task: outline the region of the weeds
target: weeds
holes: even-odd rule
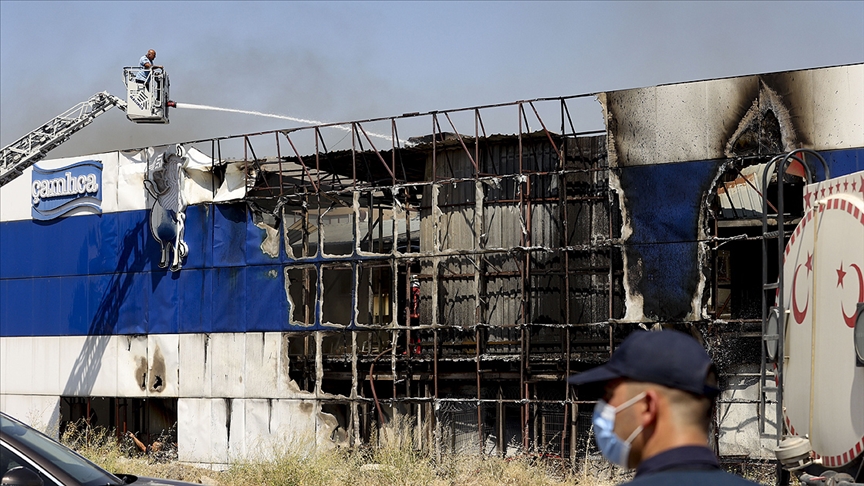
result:
[[[608,486],[625,481],[630,477],[600,460],[580,460],[574,465],[568,460],[532,455],[509,458],[464,454],[446,454],[438,458],[434,453],[417,450],[413,445],[413,426],[405,421],[394,420],[369,441],[376,447],[366,445],[351,449],[316,449],[313,444],[300,442],[259,450],[260,456],[268,459],[235,462],[222,472],[183,464],[174,460],[158,461],[149,456],[141,456],[129,439],[118,438],[114,432],[99,428],[89,428],[80,423],[67,427],[61,438],[62,442],[109,471],[226,486],[264,485],[269,486],[332,486],[340,485],[413,486],[490,486],[504,485],[559,486],[563,485]]]

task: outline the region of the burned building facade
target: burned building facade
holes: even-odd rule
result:
[[[864,169],[864,64],[723,79],[346,123],[350,149],[336,150],[327,125],[42,162],[39,170],[71,178],[86,160],[103,188],[82,205],[69,195],[46,218],[34,201],[42,185],[33,169],[0,190],[3,258],[0,268],[0,409],[57,431],[67,420],[87,419],[106,426],[155,434],[175,423],[180,460],[220,464],[267,454],[273,447],[368,443],[378,428],[404,416],[415,425],[414,446],[442,451],[507,455],[538,452],[572,459],[591,452],[590,416],[599,391],[568,387],[565,377],[604,362],[622,339],[636,329],[672,327],[691,333],[706,345],[720,368],[724,389],[715,418],[714,445],[721,455],[764,457],[765,428],[776,427],[776,416],[759,396],[763,286],[761,240],[762,195],[776,201],[776,183],[761,184],[766,161],[796,147],[819,151],[835,176]],[[595,97],[606,129],[578,133],[569,112],[575,103]],[[508,135],[486,134],[494,110],[507,110]],[[790,178],[785,201],[800,200],[800,183]],[[803,209],[789,203],[787,220],[794,221]],[[405,141],[398,134],[408,129],[420,136]]]

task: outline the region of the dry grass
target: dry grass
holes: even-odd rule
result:
[[[328,486],[332,485],[425,486],[491,486],[504,485],[559,486],[563,485],[608,486],[626,481],[630,476],[604,461],[581,460],[572,466],[569,461],[528,456],[507,459],[469,454],[449,454],[437,459],[434,454],[416,450],[412,445],[410,424],[400,423],[382,433],[378,447],[317,450],[307,444],[292,444],[277,451],[268,451],[271,458],[267,460],[238,462],[230,465],[226,471],[215,471],[178,463],[169,456],[157,457],[139,455],[129,439],[117,440],[113,433],[102,429],[69,427],[60,440],[108,471],[181,480],[190,482],[228,486],[263,485],[274,486]],[[763,471],[750,471],[752,476],[759,476]]]

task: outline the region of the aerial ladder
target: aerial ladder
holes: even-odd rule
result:
[[[26,169],[45,157],[47,153],[66,141],[74,134],[91,123],[97,117],[116,106],[126,112],[128,119],[136,123],[168,123],[168,107],[175,104],[168,100],[169,83],[167,73],[160,69],[152,70],[146,82],[138,82],[136,78],[140,68],[127,66],[124,70],[124,82],[127,92],[127,101],[106,92],[97,93],[85,101],[78,104],[0,150],[0,188],[20,176]]]

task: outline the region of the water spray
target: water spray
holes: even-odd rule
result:
[[[171,107],[178,108],[227,112],[260,116],[287,120],[308,125],[324,125],[325,122],[275,114],[244,110],[217,107],[197,104],[168,101],[167,105]],[[371,137],[375,137],[387,140],[392,138],[386,135],[370,132],[365,132]],[[338,129],[349,132],[352,130],[350,127],[342,125],[328,125],[329,127]],[[400,143],[404,144],[408,142],[403,140],[399,140]]]

